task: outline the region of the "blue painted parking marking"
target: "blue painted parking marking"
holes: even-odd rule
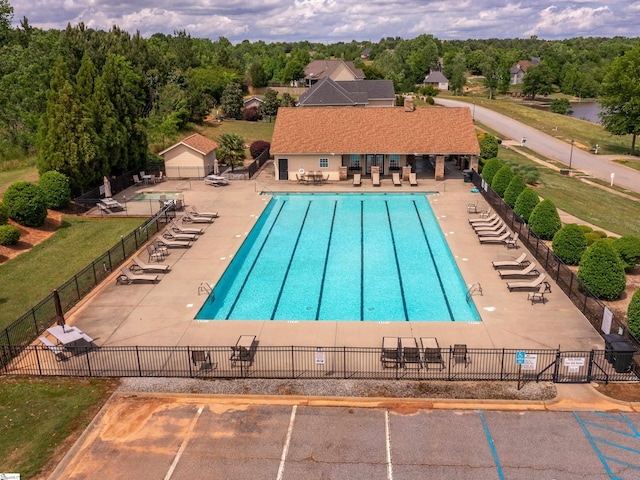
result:
[[[493,439],[489,430],[487,423],[481,410],[479,410],[479,416],[481,420],[490,448],[496,467],[500,480],[504,480],[505,478],[502,470]]]

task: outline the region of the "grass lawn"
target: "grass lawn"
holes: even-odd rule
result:
[[[19,168],[2,171],[0,171],[0,198],[9,186],[15,182],[27,180],[27,181],[36,182],[39,180],[39,175],[35,166],[27,166]]]
[[[0,451],[0,472],[11,473],[20,473],[23,480],[35,477],[46,464],[47,475],[90,422],[117,385],[117,381],[112,379],[85,379],[4,377],[0,381]]]
[[[121,235],[126,235],[142,224],[142,218],[116,218],[102,219],[86,218],[64,215],[61,228],[50,238],[24,253],[0,265],[0,329],[3,329],[56,288],[72,277],[92,261],[117,243]]]

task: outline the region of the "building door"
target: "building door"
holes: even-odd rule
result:
[[[278,173],[279,171],[278,179],[281,180],[289,180],[288,173],[288,159],[284,158],[285,159],[281,158],[278,162]]]
[[[382,176],[384,173],[384,155],[380,154],[366,154],[366,174],[369,175],[371,174],[371,167],[376,166],[380,167],[379,171]]]

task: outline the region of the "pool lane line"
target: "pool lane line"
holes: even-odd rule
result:
[[[225,319],[228,321],[239,299],[242,294],[248,280],[259,258],[261,253],[265,246],[269,238],[272,231],[275,226],[282,211],[287,201],[283,200],[282,204],[279,209],[275,218],[265,237],[263,242],[255,257],[249,270],[246,275],[241,287],[238,292],[234,301]]]
[[[385,200],[385,206],[387,214],[389,227],[390,232],[391,236],[397,273],[400,288],[400,292],[402,300],[404,313],[405,317],[405,321],[409,321],[409,318],[406,301],[404,294],[404,290],[402,276],[397,251],[395,239],[391,217],[387,200]]]
[[[613,474],[609,467],[606,456],[602,454],[595,441],[588,430],[586,425],[580,417],[577,412],[574,411],[573,413],[579,425],[582,429],[585,436],[591,445],[593,449],[599,458],[607,474],[612,479],[618,480],[620,478]]]
[[[293,405],[286,437],[285,442],[282,453],[279,468],[277,474],[277,480],[281,480],[284,472],[285,462],[287,457],[292,435],[297,409],[297,405]]]
[[[443,282],[432,250],[430,244],[422,219],[418,208],[415,200],[413,200],[414,209],[418,218],[423,235],[425,241],[427,246],[428,251],[433,263],[435,271],[442,293],[444,299],[450,316],[450,320],[455,322],[454,314],[453,314],[449,300],[446,294]]]
[[[329,256],[330,252],[335,219],[336,215],[337,206],[338,202],[334,200],[334,206],[332,218],[330,231],[327,246],[323,270],[317,308],[315,321],[319,320],[320,313],[323,295],[324,286],[325,282]]]
[[[364,321],[364,202],[362,199],[360,202],[360,256],[361,263],[360,276],[360,321]]]
[[[292,252],[290,256],[289,262],[286,269],[284,277],[281,283],[280,289],[271,315],[271,320],[274,320],[276,315],[280,300],[286,284],[288,277],[299,243],[300,238],[306,222],[311,205],[311,201],[308,201],[308,205],[301,223]]]
[[[483,414],[482,410],[479,410],[478,413],[483,426],[484,431],[487,438],[488,442],[496,467],[498,475],[500,480],[504,480],[505,479],[500,463],[495,446],[494,442]]]

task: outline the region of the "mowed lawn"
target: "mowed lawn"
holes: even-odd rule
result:
[[[0,265],[0,329],[3,329],[41,300],[53,290],[71,278],[100,255],[116,244],[122,235],[127,235],[142,224],[143,220],[139,218],[88,218],[64,215],[61,226],[53,236],[26,252]]]

